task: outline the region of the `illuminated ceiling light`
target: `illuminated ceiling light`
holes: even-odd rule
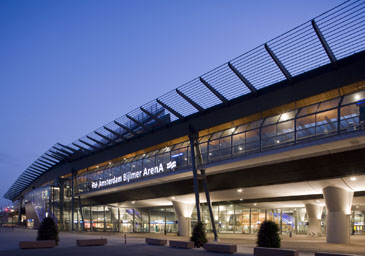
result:
[[[360,95],[358,94],[357,93],[354,97],[355,100],[360,100]]]
[[[237,149],[241,150],[244,148],[240,147]]]
[[[232,134],[235,130],[235,128],[231,128],[230,132],[231,131]]]
[[[237,189],[237,192],[241,193],[243,190],[241,189]]]
[[[174,196],[170,197],[174,200],[177,198]]]
[[[255,206],[258,204],[256,203],[252,204]]]
[[[109,160],[109,165],[111,165],[112,164]]]
[[[96,168],[99,168],[99,165],[97,165]]]
[[[132,204],[135,204],[135,201],[131,201]]]
[[[212,154],[213,153],[209,153],[210,157]]]
[[[359,208],[359,205],[356,205],[356,208]]]
[[[243,198],[240,198],[240,201],[243,201]]]
[[[356,181],[357,179],[357,178],[353,176],[354,177],[350,177],[351,182],[352,181]]]
[[[280,143],[280,140],[277,140],[276,143]]]
[[[289,115],[286,113],[285,113],[281,115],[281,121],[285,121],[285,120],[289,119]]]

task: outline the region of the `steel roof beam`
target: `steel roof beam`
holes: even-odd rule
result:
[[[36,167],[29,166],[27,169],[40,175],[43,174],[43,171],[35,168]]]
[[[125,139],[125,137],[121,134],[105,126],[103,126],[103,128],[119,138],[123,139],[124,141]]]
[[[201,83],[207,87],[216,97],[224,103],[227,103],[228,101],[228,99],[224,97],[221,93],[212,86],[205,80],[201,77],[199,77]]]
[[[63,159],[67,159],[69,157],[67,155],[60,153],[62,152],[58,152],[50,150],[48,151],[51,152],[51,153],[60,157]]]
[[[31,178],[37,178],[38,176],[33,173],[29,172],[30,171],[26,171],[22,174],[25,176],[27,176]]]
[[[62,146],[62,147],[67,149],[75,153],[79,151],[69,146],[61,144],[62,143],[56,143],[61,146]]]
[[[163,125],[166,123],[164,122],[156,115],[148,111],[142,107],[140,107],[140,110],[146,114],[151,118],[153,119],[161,125]]]
[[[31,165],[39,169],[46,171],[48,171],[48,169],[44,168],[43,167],[38,165],[35,163],[34,163]]]
[[[127,114],[126,117],[131,120],[138,125],[142,127],[142,129],[146,131],[151,130],[151,129],[138,120],[132,117]]]
[[[37,159],[40,161],[44,163],[47,163],[53,166],[59,163],[55,161],[54,161],[43,156],[41,158],[43,159]]]
[[[38,165],[48,169],[49,168],[53,167],[52,166],[48,166],[42,163],[39,163],[37,159],[34,163],[36,163]]]
[[[92,141],[93,141],[98,144],[104,147],[105,146],[107,145],[103,143],[98,141],[98,140],[95,139],[87,135],[86,137]]]
[[[137,136],[137,133],[133,131],[133,130],[126,126],[115,120],[114,119],[114,123],[121,127],[122,128],[126,131],[130,133],[135,136]]]
[[[332,65],[336,66],[337,62],[337,60],[331,49],[323,35],[320,30],[314,19],[311,21],[312,25],[312,26],[323,47],[326,53],[332,64]]]
[[[81,149],[86,151],[91,152],[90,150],[75,143],[72,143],[73,145]]]
[[[50,167],[53,167],[55,164],[52,162],[50,163],[46,161],[39,159],[36,160],[45,164],[50,165]]]
[[[55,161],[52,159],[50,159],[44,156],[42,156],[42,158],[54,164],[58,164],[60,162]],[[55,159],[55,158],[54,157],[54,159]],[[57,160],[57,159],[56,158],[56,160]]]
[[[115,142],[114,141],[114,140],[96,131],[94,131],[95,134],[108,141],[111,143]]]
[[[205,109],[200,106],[200,105],[195,102],[182,92],[180,90],[176,89],[176,92],[184,99],[195,108],[200,112],[203,112],[204,110]]]
[[[269,54],[275,63],[287,79],[288,80],[290,81],[292,78],[291,74],[289,72],[277,57],[267,44],[266,42],[265,45],[264,44],[266,50]]]
[[[33,182],[35,180],[33,179],[32,179],[23,175],[19,177],[20,179],[21,180],[29,182]]]
[[[46,153],[44,154],[50,157],[59,161],[65,160],[64,159],[60,157],[53,154]]]
[[[71,153],[61,148],[56,147],[54,146],[53,148],[59,151],[63,154],[67,155],[67,157],[72,157],[73,155],[73,153]]]
[[[185,117],[179,113],[172,108],[167,105],[158,99],[156,99],[157,103],[158,103],[163,107],[173,114],[174,115],[180,119],[182,119]]]
[[[91,148],[98,150],[99,148],[93,145],[92,145],[89,143],[81,139],[79,139],[80,142],[90,147]]]
[[[240,73],[242,72],[240,72],[230,63],[228,63],[229,68],[230,68],[235,74],[244,84],[252,93],[257,93],[257,89]]]

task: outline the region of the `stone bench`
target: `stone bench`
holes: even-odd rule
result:
[[[19,248],[22,249],[29,249],[46,248],[52,248],[56,247],[56,241],[54,240],[39,240],[37,241],[20,241],[19,244]]]
[[[237,252],[237,245],[231,244],[213,243],[208,243],[204,244],[204,249],[208,251],[219,252],[228,253],[232,254],[236,252]]]
[[[323,252],[317,252],[316,251],[315,256],[356,256],[352,254],[350,254],[337,253]]]
[[[76,242],[77,246],[81,247],[88,246],[102,246],[107,244],[107,239],[84,239],[82,240],[76,240]]]
[[[182,241],[170,240],[169,243],[169,245],[173,247],[180,248],[190,249],[194,248],[194,242],[188,241]]]
[[[254,250],[254,255],[257,256],[297,256],[299,255],[297,250],[288,249],[274,248],[259,247],[255,247]]]
[[[145,241],[147,244],[154,245],[164,246],[167,245],[167,240],[161,239],[150,238],[146,238]]]

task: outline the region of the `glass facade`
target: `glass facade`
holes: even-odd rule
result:
[[[325,101],[293,110],[285,113],[269,117],[203,136],[199,137],[199,144],[202,161],[205,164],[227,159],[287,146],[307,141],[351,132],[365,128],[365,120],[360,119],[360,107],[357,103],[365,97],[365,91],[359,92]],[[172,170],[186,170],[191,167],[189,140],[181,143],[143,154],[101,167],[93,171],[78,175],[75,181],[76,187],[76,193],[81,193],[118,183],[122,184],[130,181],[139,180],[151,175],[158,176]],[[176,160],[176,167],[169,170],[168,164]]]
[[[191,166],[189,140],[177,144],[110,164],[92,171],[66,178],[60,178],[52,184],[36,189],[26,195],[25,200],[32,203],[41,221],[47,213],[55,217],[61,230],[88,231],[176,233],[178,220],[173,206],[165,206],[142,208],[133,208],[119,207],[117,203],[103,205],[90,200],[80,199],[80,195],[99,188],[94,185],[108,186],[119,183],[118,177],[127,177],[131,180],[142,178],[145,171],[157,176],[167,172],[168,166],[172,161],[176,161],[176,166],[173,170],[188,170]],[[360,117],[360,107],[357,103],[361,99],[365,98],[365,91],[355,93],[318,103],[278,115],[268,117],[221,131],[199,137],[200,152],[203,163],[209,163],[294,144],[309,140],[342,134],[365,128],[364,121]],[[222,202],[213,204],[214,221],[219,233],[256,234],[263,220],[272,220],[278,224],[283,234],[293,233],[306,234],[308,225],[306,213],[304,208],[263,209],[259,207]],[[355,233],[364,232],[364,211],[354,211],[353,220]],[[211,233],[212,227],[207,206],[202,204],[202,220],[207,225],[207,230]],[[192,214],[192,226],[196,221],[196,212]],[[325,223],[325,215],[321,223]],[[322,232],[326,232],[324,224]],[[161,166],[164,171],[160,171]]]

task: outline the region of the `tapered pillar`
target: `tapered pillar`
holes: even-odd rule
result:
[[[191,217],[193,210],[195,206],[196,205],[192,204],[176,201],[173,201],[173,205],[176,213],[178,217],[178,236],[190,236],[191,232]]]
[[[314,204],[307,204],[305,205],[308,217],[308,234],[311,235],[320,235],[321,233],[321,224],[322,208],[321,206]]]
[[[323,189],[323,193],[327,209],[327,242],[332,243],[337,243],[350,244],[350,219],[352,202],[354,192],[346,190],[342,188],[332,186],[328,186]]]

